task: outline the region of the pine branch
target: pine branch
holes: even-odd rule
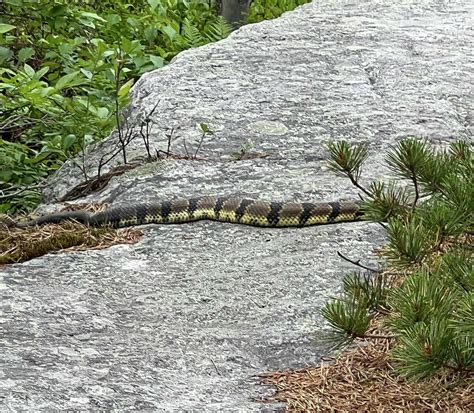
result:
[[[368,156],[368,149],[366,145],[362,145],[351,147],[349,145],[346,141],[341,141],[339,142],[330,142],[327,146],[330,153],[330,159],[327,165],[334,171],[348,177],[353,185],[355,186],[371,199],[373,198],[373,194],[361,185],[359,182],[362,166]]]

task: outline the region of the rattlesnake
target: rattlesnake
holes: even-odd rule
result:
[[[216,197],[206,196],[204,197],[136,204],[112,207],[102,212],[94,213],[83,211],[62,212],[43,216],[24,223],[16,222],[12,225],[21,228],[37,225],[73,220],[92,226],[110,226],[115,228],[146,224],[173,224],[189,222],[200,220],[210,220],[264,227],[300,227],[341,222],[356,221],[362,219],[361,203],[357,201],[341,202],[322,202],[318,203],[304,202],[271,202],[235,197]]]

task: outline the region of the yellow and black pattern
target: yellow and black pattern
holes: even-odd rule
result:
[[[47,215],[25,223],[17,223],[17,227],[22,227],[61,222],[65,220],[75,220],[93,226],[110,226],[118,228],[146,224],[175,224],[203,220],[211,220],[263,227],[300,227],[341,222],[359,221],[363,216],[361,209],[360,202],[335,202],[313,203],[283,202],[271,202],[234,197],[201,197],[195,198],[113,207],[103,212],[92,214],[82,211],[69,212]]]

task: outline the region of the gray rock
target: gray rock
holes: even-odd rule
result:
[[[296,229],[265,229],[210,222],[170,226],[149,226],[138,244],[117,246],[98,251],[53,254],[1,269],[2,310],[0,320],[0,402],[3,409],[160,409],[257,410],[263,406],[253,400],[271,390],[256,385],[255,375],[272,370],[313,365],[331,349],[324,339],[329,331],[320,314],[320,307],[339,290],[343,275],[353,268],[337,257],[336,250],[374,265],[374,251],[384,240],[383,230],[374,223],[356,223]],[[181,53],[168,67],[144,75],[134,88],[132,104],[127,112],[127,125],[135,131],[155,106],[150,143],[153,149],[167,149],[166,135],[174,127],[173,152],[184,153],[184,141],[191,152],[200,136],[199,123],[207,123],[216,134],[205,138],[197,160],[167,160],[143,166],[111,180],[105,189],[78,201],[121,203],[207,194],[234,194],[272,200],[324,200],[351,199],[358,195],[349,182],[327,170],[325,143],[342,138],[371,146],[371,159],[363,181],[391,177],[383,162],[384,151],[402,137],[417,135],[442,146],[455,138],[471,139],[472,131],[472,1],[338,1],[328,0],[309,4],[276,20],[243,27],[221,42]],[[54,202],[82,180],[79,158],[64,165],[45,192],[44,212],[58,207]],[[93,176],[100,158],[111,152],[117,141],[117,133],[88,151],[84,168]],[[127,149],[129,158],[147,155],[139,137]],[[249,151],[266,156],[236,161],[235,152]],[[103,170],[121,164],[117,156]]]

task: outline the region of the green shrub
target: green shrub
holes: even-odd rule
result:
[[[248,15],[247,20],[248,23],[254,23],[262,21],[279,17],[283,13],[294,9],[299,6],[310,2],[312,0],[253,0],[251,4]]]
[[[359,182],[360,170],[368,154],[365,149],[358,147],[350,148],[346,142],[332,143],[329,147],[332,159],[330,165],[334,170],[347,176],[366,196],[364,207],[368,219],[381,222],[387,221],[388,245],[384,253],[390,271],[374,272],[365,275],[373,281],[353,283],[363,277],[351,275],[346,278],[342,295],[328,303],[322,314],[341,334],[342,338],[364,337],[374,318],[384,316],[385,324],[397,341],[392,353],[401,374],[414,378],[424,378],[443,368],[458,372],[474,372],[474,266],[472,240],[474,217],[474,190],[473,179],[474,157],[471,144],[461,141],[451,144],[448,149],[437,151],[426,142],[415,139],[407,139],[400,142],[388,153],[387,162],[393,173],[407,182],[403,184],[374,182],[367,190]],[[387,283],[382,289],[377,281],[387,272],[406,274],[398,277],[398,282]],[[376,297],[376,305],[366,297]],[[347,288],[348,285],[359,285],[359,288]]]
[[[38,183],[61,165],[64,160],[82,150],[86,145],[106,137],[117,124],[117,114],[128,102],[128,92],[134,81],[146,72],[161,67],[182,50],[221,39],[230,33],[231,27],[221,17],[217,17],[212,1],[159,0],[136,1],[132,4],[124,1],[81,1],[5,0],[0,5],[0,163],[0,213],[32,208],[39,199],[38,190],[26,188]]]
[[[0,6],[0,213],[32,209],[39,201],[41,182],[68,158],[75,155],[87,145],[107,137],[120,119],[119,112],[128,104],[128,92],[133,83],[145,72],[162,67],[182,50],[222,39],[230,33],[232,27],[216,14],[215,0],[139,0],[132,2],[121,0],[86,0],[71,2],[63,0],[3,0]],[[249,12],[249,22],[275,17],[308,1],[302,0],[258,0],[253,2]]]

